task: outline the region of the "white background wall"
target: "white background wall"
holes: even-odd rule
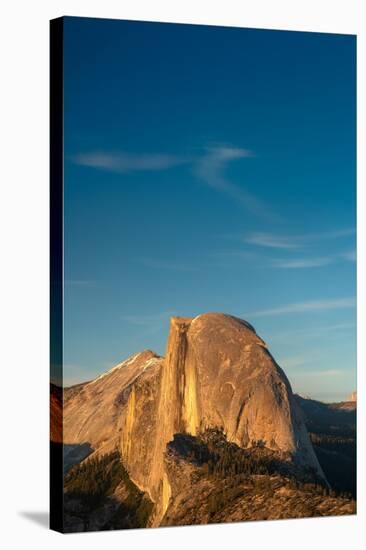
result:
[[[0,193],[0,408],[1,429],[0,478],[0,543],[3,548],[87,548],[114,547],[174,549],[225,548],[317,548],[359,548],[366,533],[365,375],[366,298],[365,239],[365,166],[366,34],[361,1],[295,0],[210,1],[114,0],[65,1],[49,0],[8,1],[2,3],[0,15],[0,128],[1,132]],[[359,120],[358,201],[358,307],[359,477],[358,517],[282,521],[231,525],[85,534],[63,536],[49,531],[37,521],[29,519],[31,515],[44,520],[48,507],[48,120],[48,19],[62,15],[71,15],[218,24],[252,27],[350,33],[358,33],[358,116]]]

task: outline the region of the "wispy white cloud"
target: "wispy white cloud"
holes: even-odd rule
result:
[[[344,261],[351,262],[355,262],[355,252],[351,251],[344,253],[340,253],[318,257],[289,258],[285,259],[275,259],[271,261],[272,267],[286,269],[301,269],[306,268],[321,267],[340,262]]]
[[[227,195],[240,204],[250,213],[267,220],[273,220],[277,219],[269,207],[246,188],[233,183],[224,174],[226,165],[230,162],[255,156],[250,150],[228,146],[219,146],[204,149],[200,154],[190,155],[181,155],[162,153],[131,153],[123,151],[115,152],[96,151],[76,154],[71,157],[72,162],[79,165],[117,173],[125,173],[139,171],[160,171],[186,164],[191,165],[194,175],[210,187]]]
[[[296,252],[297,256],[295,257],[292,255],[286,258],[277,258],[269,257],[262,253],[258,253],[256,248],[231,250],[223,250],[210,254],[210,257],[216,261],[215,265],[226,267],[231,267],[233,261],[239,262],[242,261],[249,265],[263,268],[294,269],[302,269],[317,268],[343,262],[355,262],[355,254],[350,252],[319,256],[299,256],[298,250]],[[289,249],[286,253],[290,253]]]
[[[241,238],[244,243],[251,245],[251,250],[256,250],[257,247],[278,250],[282,250],[289,257],[281,258],[273,258],[267,259],[267,264],[271,267],[285,269],[301,269],[321,267],[343,261],[348,261],[352,262],[356,259],[354,250],[348,250],[344,252],[327,253],[319,256],[309,256],[308,254],[310,249],[319,247],[319,243],[323,243],[323,248],[328,244],[327,240],[333,240],[353,235],[355,232],[354,228],[346,228],[344,229],[299,235],[279,234],[263,232],[250,233]],[[294,253],[297,253],[297,257],[294,257]],[[301,256],[298,255],[301,250]]]
[[[302,248],[312,243],[326,240],[330,240],[353,235],[355,232],[355,228],[346,228],[343,229],[331,231],[299,235],[287,234],[278,234],[265,232],[249,233],[243,237],[243,241],[248,244],[269,248],[292,250]],[[346,254],[351,257],[352,252]]]
[[[341,369],[330,369],[320,370],[308,367],[316,363],[320,363],[321,361],[319,357],[315,356],[300,356],[285,357],[281,360],[278,361],[278,363],[282,368],[291,370],[291,376],[306,376],[304,377],[313,376],[317,377],[334,376],[338,376],[346,373],[346,371]]]
[[[312,258],[276,260],[272,260],[272,266],[277,268],[286,269],[284,268],[291,269],[298,269],[307,268],[320,267],[328,265],[334,262],[334,257],[328,257],[324,256],[326,257]]]
[[[244,318],[260,317],[280,315],[296,313],[304,313],[337,309],[353,308],[355,305],[355,297],[349,297],[347,298],[342,298],[330,300],[316,300],[304,302],[293,303],[273,308],[251,312],[244,315]]]
[[[298,242],[291,236],[280,235],[276,235],[269,233],[251,233],[244,237],[244,242],[253,245],[270,248],[283,249],[295,249],[299,247]]]
[[[191,158],[170,154],[162,153],[144,154],[146,153],[139,154],[124,152],[111,153],[105,152],[91,152],[74,155],[72,159],[75,164],[101,169],[113,172],[124,173],[136,171],[159,171],[167,169],[190,162]]]
[[[340,258],[341,257],[345,260],[352,262],[355,262],[356,260],[356,250],[352,250],[340,254]]]
[[[207,148],[205,154],[196,160],[194,168],[194,172],[198,178],[210,187],[225,194],[244,207],[250,213],[268,220],[274,220],[276,217],[268,206],[242,185],[239,186],[230,181],[224,174],[227,164],[232,161],[253,157],[254,155],[250,150],[225,146],[217,147]]]
[[[301,372],[301,377],[308,377],[325,378],[336,377],[345,376],[347,375],[347,371],[340,369],[328,369],[326,370],[308,370],[310,371],[305,370]]]
[[[318,326],[312,324],[311,327],[289,330],[282,331],[271,335],[271,340],[280,340],[297,337],[312,338],[317,337],[324,338],[324,334],[342,331],[348,331],[351,329],[355,329],[355,323],[339,323],[337,324]]]

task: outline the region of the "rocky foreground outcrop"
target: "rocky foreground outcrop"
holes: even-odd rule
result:
[[[166,456],[166,464],[172,492],[168,507],[160,525],[166,526],[281,519],[355,514],[356,509],[355,501],[347,497],[337,496],[325,486],[311,484],[311,475],[299,481],[302,476],[294,475],[294,464],[280,463],[276,458],[277,454],[262,448],[254,448],[249,451],[236,448],[235,444],[225,444],[216,434],[209,444],[210,450],[224,457],[228,452],[232,461],[219,460],[214,466],[208,467],[213,462],[205,455],[204,440],[211,439],[210,430],[200,439],[182,435],[176,436],[168,445]]]
[[[151,519],[151,525],[160,525],[172,497],[172,483],[166,463],[167,444],[180,432],[194,436],[210,428],[220,429],[229,441],[243,448],[255,447],[259,444],[277,453],[285,461],[291,461],[299,467],[311,468],[320,478],[324,476],[312,447],[300,410],[297,405],[287,378],[251,325],[240,319],[225,314],[209,313],[193,318],[172,317],[165,360],[149,350],[135,355],[93,381],[65,391],[64,420],[64,443],[70,445],[90,445],[95,453],[106,453],[118,448],[130,477],[139,488],[147,493],[156,506]]]

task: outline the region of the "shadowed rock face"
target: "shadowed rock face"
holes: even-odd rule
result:
[[[165,359],[159,358],[150,351],[137,354],[92,382],[81,386],[66,399],[64,427],[64,440],[68,443],[90,443],[95,450],[108,449],[119,444],[124,463],[133,481],[142,489],[147,491],[156,505],[151,525],[159,525],[168,506],[171,490],[164,460],[167,444],[177,432],[194,435],[207,428],[222,428],[228,440],[242,447],[250,447],[261,441],[270,449],[277,451],[301,465],[314,467],[319,476],[323,475],[309,439],[301,414],[294,399],[288,380],[252,327],[244,321],[224,314],[211,313],[192,318],[172,317]]]

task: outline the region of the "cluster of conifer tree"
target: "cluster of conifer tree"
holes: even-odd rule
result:
[[[118,450],[114,452],[83,461],[82,463],[73,467],[69,472],[65,478],[65,490],[70,494],[94,508],[98,505],[103,497],[112,492],[119,483],[123,480],[129,481],[128,475],[123,466],[120,460]]]
[[[356,460],[356,439],[325,434],[318,434],[310,433],[311,439],[320,464],[328,480],[337,493],[355,498],[357,489],[356,484],[357,477]]]
[[[265,442],[261,441],[257,441],[250,449],[243,449],[233,443],[228,442],[225,436],[221,430],[217,428],[207,430],[198,437],[199,446],[193,446],[189,457],[194,459],[203,466],[204,471],[210,475],[220,477],[230,477],[238,475],[272,475],[280,470],[280,463],[273,453],[265,448]]]
[[[119,484],[123,484],[125,497],[118,505],[115,513],[107,522],[103,529],[134,528],[145,527],[153,507],[152,501],[141,491],[136,486],[131,480],[122,463],[119,451],[116,450],[110,453],[88,459],[73,467],[65,478],[65,491],[68,498],[79,500],[86,514],[97,509],[101,506],[107,497],[113,498],[113,492]]]
[[[196,438],[186,435],[181,435],[182,439],[181,448],[188,459],[193,461],[202,466],[203,471],[206,475],[229,480],[236,477],[243,479],[254,475],[269,476],[280,475],[295,488],[316,494],[333,495],[341,493],[330,490],[323,480],[317,476],[315,469],[309,467],[305,468],[296,467],[291,461],[284,461],[275,453],[267,448],[264,441],[258,441],[250,448],[244,449],[228,441],[221,429],[217,428],[204,431]],[[342,490],[342,497],[347,496]]]

